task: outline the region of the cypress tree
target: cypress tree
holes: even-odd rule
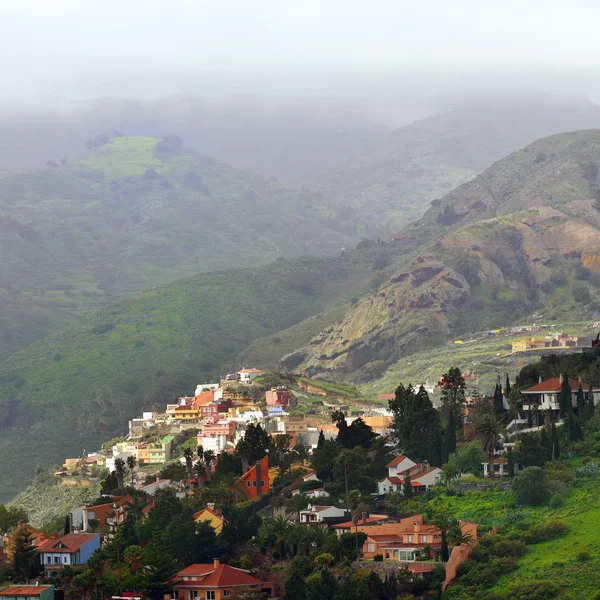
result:
[[[502,389],[500,383],[497,383],[494,391],[493,402],[494,407],[494,411],[497,416],[503,416],[505,412],[504,407],[503,400],[503,396]]]
[[[403,488],[403,494],[404,498],[412,498],[413,494],[413,489],[412,489],[410,473],[407,473],[407,474],[404,481]]]
[[[457,443],[456,438],[456,425],[454,411],[450,410],[448,414],[448,420],[446,428],[444,432],[444,457],[447,462],[447,458],[456,450]]]
[[[64,535],[66,535],[70,533],[70,519],[68,514],[65,519],[64,528]]]
[[[553,420],[551,424],[550,441],[550,454],[551,460],[560,458],[560,447],[557,432],[554,421]]]
[[[564,374],[560,393],[558,398],[560,417],[564,419],[568,415],[572,414],[573,410],[572,403],[572,394],[568,378],[566,374]]]
[[[577,408],[578,414],[579,416],[583,416],[585,414],[586,410],[586,404],[582,387],[581,383],[580,383],[577,394]]]
[[[324,434],[322,430],[320,430],[319,436],[318,438],[317,449],[321,449],[322,448],[324,443],[325,443],[325,438]]]
[[[505,391],[505,395],[508,397],[510,393],[511,389],[511,386],[509,376],[507,372],[506,376]]]
[[[546,451],[547,456],[547,460],[552,460],[552,445],[551,440],[546,431],[545,427],[541,429],[540,440],[540,444]]]

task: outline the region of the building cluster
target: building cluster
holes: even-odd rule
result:
[[[512,352],[522,352],[530,350],[545,349],[568,349],[587,348],[591,346],[591,342],[590,338],[579,336],[573,336],[557,332],[546,335],[542,338],[538,339],[533,337],[512,342]]]

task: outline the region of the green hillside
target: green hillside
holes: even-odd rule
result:
[[[240,170],[184,150],[176,144],[145,137],[116,137],[101,144],[74,162],[52,168],[0,178],[0,359],[100,306],[147,289],[198,272],[255,266],[275,260],[278,256],[339,255],[341,248],[355,247],[357,239],[341,230],[351,231],[351,224],[334,219],[334,213],[319,194],[289,186],[276,180]]]
[[[380,236],[382,230],[392,234],[410,222],[417,220],[426,212],[431,201],[440,198],[461,184],[472,179],[495,162],[544,136],[600,126],[600,108],[592,104],[563,104],[544,101],[534,102],[526,99],[520,103],[481,107],[474,105],[447,111],[393,131],[385,140],[371,151],[329,170],[314,184],[342,210],[351,210],[365,232]]]
[[[405,234],[421,239],[419,254],[384,281],[375,292],[362,298],[347,310],[343,318],[314,336],[305,346],[284,357],[283,364],[289,369],[311,376],[319,375],[363,382],[372,380],[404,358],[442,344],[452,337],[470,338],[487,329],[514,325],[537,310],[552,320],[595,320],[594,313],[600,311],[600,130],[588,130],[544,138],[498,162],[471,182],[463,185],[433,205],[419,222],[406,228]]]
[[[156,402],[165,404],[178,396],[193,393],[197,384],[229,371],[237,355],[254,340],[290,326],[358,293],[372,275],[372,254],[353,252],[341,258],[283,259],[261,268],[196,275],[108,306],[82,319],[75,324],[31,345],[0,364],[0,451],[4,468],[0,472],[0,498],[5,499],[17,492],[30,477],[37,461],[46,466],[58,464],[67,456],[95,448],[104,440],[124,432],[128,420]]]

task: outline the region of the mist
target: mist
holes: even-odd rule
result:
[[[160,0],[98,1],[61,0],[51,3],[38,0],[7,0],[0,7],[0,55],[2,59],[3,84],[0,96],[3,107],[73,109],[83,102],[102,97],[154,98],[178,94],[195,94],[212,103],[237,104],[266,108],[297,105],[318,109],[341,106],[395,126],[476,94],[483,98],[508,89],[597,98],[600,89],[596,75],[600,60],[600,42],[594,28],[600,14],[600,6],[591,1],[534,0],[527,3],[510,0],[496,4],[465,0],[451,3],[435,0],[419,4],[399,0],[278,2],[273,0],[230,0],[220,3],[174,0],[168,3]]]

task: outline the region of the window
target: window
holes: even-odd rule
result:
[[[254,488],[255,486],[256,488],[256,481],[254,481],[252,483]]]
[[[374,552],[375,550],[375,544],[373,543],[369,543],[368,546],[368,552]]]
[[[413,538],[412,534],[408,534],[407,537],[407,541],[408,543],[412,543],[413,539],[411,538]]]
[[[48,565],[52,564],[52,560],[51,556],[47,556],[47,563]]]
[[[59,566],[61,562],[60,557],[60,556],[54,558],[54,564],[59,564]]]
[[[216,598],[215,591],[210,590],[206,592],[206,600],[215,600]]]
[[[421,541],[422,543],[426,543],[427,541],[427,537],[426,535],[422,535],[421,537]]]
[[[230,591],[228,590],[224,590],[223,595],[225,597],[227,597],[231,595]]]
[[[173,591],[172,591],[170,595],[171,600],[178,600],[179,596],[179,594],[177,590]]]
[[[68,564],[68,557],[66,554],[63,558],[63,560],[64,564]]]

